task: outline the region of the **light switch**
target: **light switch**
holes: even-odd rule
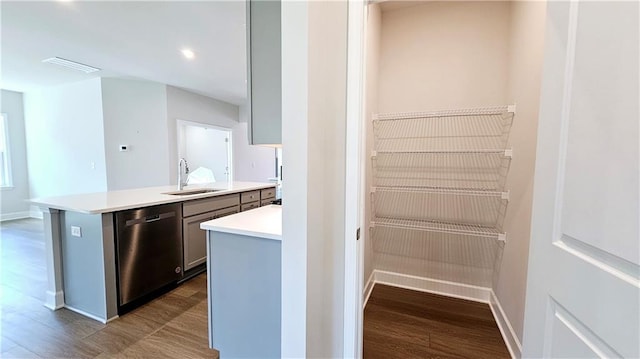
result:
[[[81,228],[82,227],[76,226],[71,226],[71,235],[77,237],[82,237]]]

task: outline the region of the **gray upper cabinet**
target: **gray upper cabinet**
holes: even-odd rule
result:
[[[281,95],[281,75],[282,71],[281,52],[281,1],[273,1],[247,0],[247,19],[248,89],[249,142],[254,145],[268,145],[281,144],[281,116],[282,112]]]

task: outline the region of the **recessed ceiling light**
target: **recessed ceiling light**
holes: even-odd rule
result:
[[[193,59],[195,56],[194,52],[190,49],[182,49],[181,52],[184,56],[185,58],[189,59]]]

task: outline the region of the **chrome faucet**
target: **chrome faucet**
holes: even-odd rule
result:
[[[178,169],[178,190],[183,190],[184,186],[188,185],[187,184],[189,169],[187,161],[183,158],[179,158]],[[182,177],[183,172],[182,169],[182,164],[184,161],[184,168],[185,166],[184,174],[186,175],[184,179],[184,181]]]

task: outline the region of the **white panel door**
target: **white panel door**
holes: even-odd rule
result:
[[[640,357],[640,325],[639,138],[639,2],[586,1],[560,2],[548,2],[544,69],[541,98],[532,226],[523,345],[523,357],[536,358]]]

